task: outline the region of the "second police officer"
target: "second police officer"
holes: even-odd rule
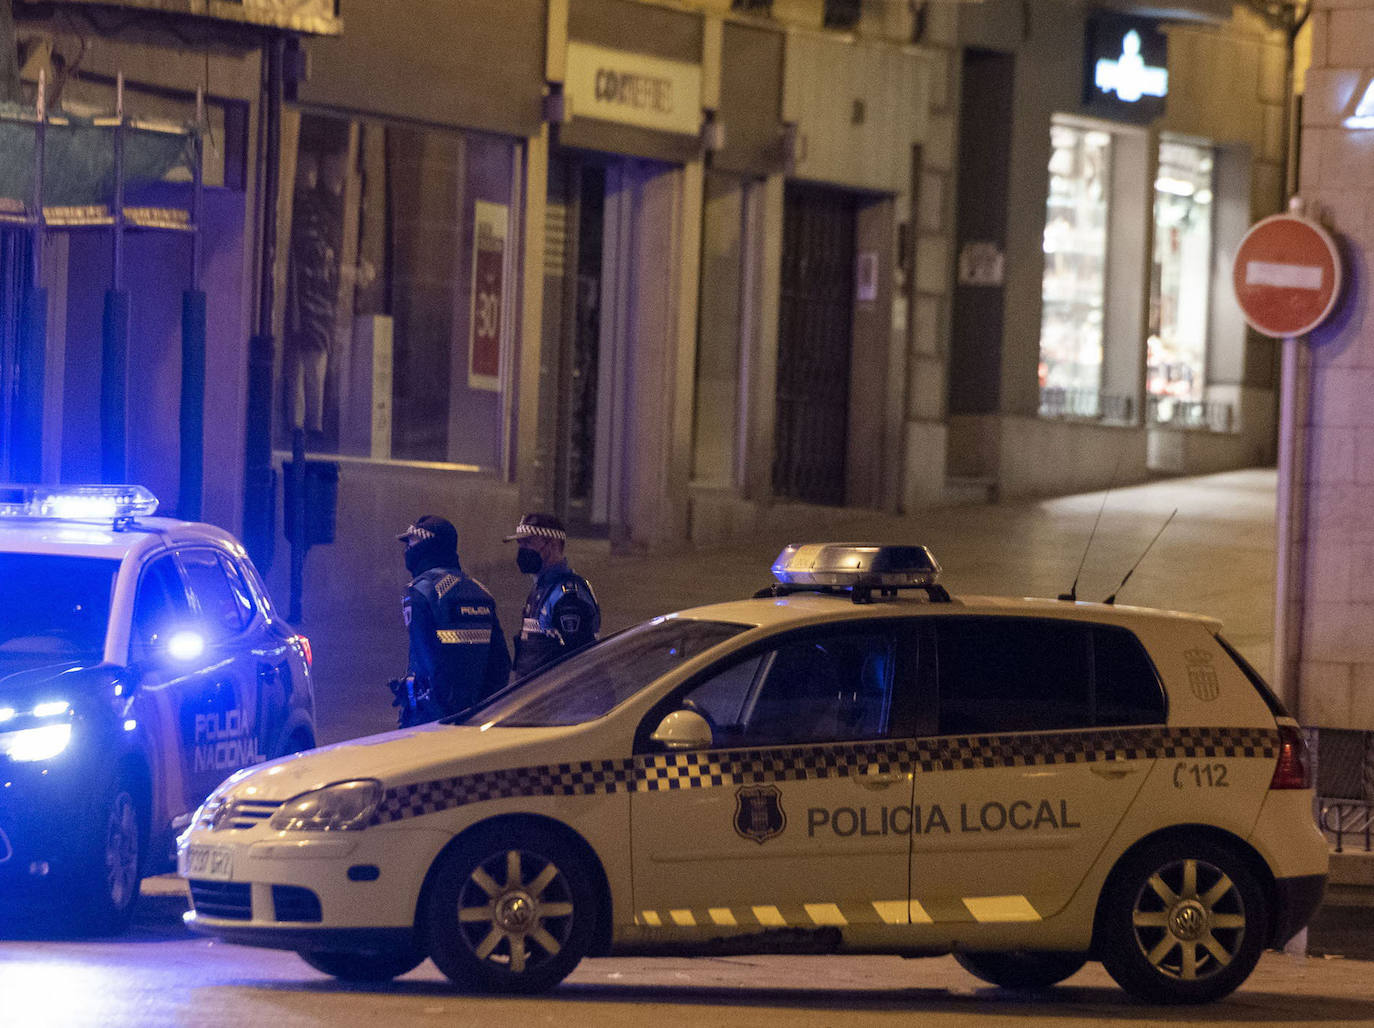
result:
[[[600,629],[600,611],[589,582],[571,569],[564,555],[566,533],[560,520],[551,514],[530,513],[522,517],[513,534],[505,540],[518,542],[517,565],[522,572],[536,576],[522,611],[522,624],[515,638],[514,671],[517,678],[525,676],[561,656],[596,640]]]
[[[393,683],[402,727],[462,711],[506,685],[509,675],[510,659],[493,598],[481,583],[465,574],[458,561],[456,528],[446,518],[425,514],[396,538],[406,543],[405,564],[413,579],[403,595],[403,613],[409,640],[410,681]]]

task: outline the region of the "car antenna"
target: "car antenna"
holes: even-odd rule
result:
[[[1114,604],[1118,593],[1124,587],[1136,568],[1143,560],[1158,539],[1179,511],[1176,507],[1157,532],[1135,563],[1125,575],[1115,591],[1103,602],[1107,605]]]
[[[1058,599],[1062,601],[1076,602],[1076,591],[1078,582],[1089,551],[1098,527],[1120,463],[1119,457],[1110,479],[1088,540],[1082,555],[1079,566],[1069,592],[1059,594]]]

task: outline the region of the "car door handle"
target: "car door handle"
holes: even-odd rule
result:
[[[1115,780],[1121,779],[1138,772],[1140,768],[1133,766],[1107,765],[1091,767],[1092,773],[1100,777]]]
[[[901,772],[885,773],[877,773],[863,772],[857,778],[858,783],[867,788],[879,789],[903,782],[907,779],[907,775]]]

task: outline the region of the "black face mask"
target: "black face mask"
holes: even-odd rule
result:
[[[518,548],[516,560],[518,568],[522,573],[531,574],[536,574],[543,568],[543,559],[539,552],[527,547]]]
[[[423,551],[423,547],[410,546],[406,549],[404,555],[404,559],[407,570],[412,576],[418,575],[426,562],[426,555]]]

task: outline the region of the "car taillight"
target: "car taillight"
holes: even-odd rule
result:
[[[1308,789],[1312,787],[1311,767],[1307,743],[1300,729],[1290,725],[1279,725],[1279,751],[1277,764],[1270,785],[1270,790]]]
[[[297,634],[295,638],[300,645],[308,668],[313,668],[313,652],[308,637],[303,635]]]

